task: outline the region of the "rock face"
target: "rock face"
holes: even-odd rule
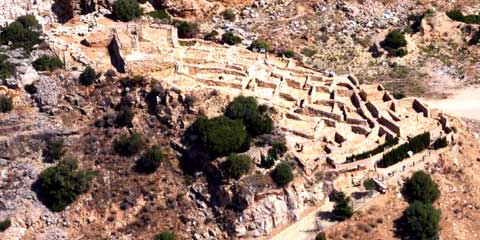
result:
[[[250,202],[248,208],[244,210],[240,218],[238,218],[234,225],[235,232],[238,237],[245,236],[250,236],[257,237],[268,234],[274,228],[280,225],[299,220],[301,214],[307,207],[320,204],[325,199],[325,195],[323,189],[323,183],[315,183],[309,186],[302,184],[294,184],[282,191],[276,194],[270,194],[259,200],[253,202],[253,196],[247,196],[246,202]]]

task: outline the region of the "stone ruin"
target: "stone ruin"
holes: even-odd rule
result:
[[[390,139],[399,138],[399,144],[406,142],[408,138],[429,131],[433,140],[451,133],[448,120],[438,112],[431,110],[417,98],[396,99],[380,85],[363,85],[353,74],[328,77],[292,59],[279,58],[265,53],[254,53],[241,46],[225,46],[197,39],[178,39],[175,27],[139,21],[134,23],[119,23],[104,19],[97,19],[94,24],[73,26],[58,26],[47,31],[50,45],[69,67],[79,65],[91,65],[103,72],[114,66],[118,72],[145,75],[162,81],[178,89],[193,91],[197,89],[215,89],[231,96],[244,95],[257,97],[259,102],[274,107],[278,113],[275,125],[285,133],[288,147],[301,165],[306,176],[312,176],[320,170],[325,171],[326,162],[331,166],[330,171],[340,174],[348,172],[340,183],[348,185],[357,183],[369,176],[383,182],[396,173],[407,171],[407,167],[420,166],[408,161],[400,167],[399,163],[387,169],[378,170],[375,165],[382,157],[383,153],[359,161],[347,162],[346,157],[371,150]],[[304,185],[293,184],[293,190],[286,195],[269,195],[250,205],[238,223],[237,235],[263,235],[280,225],[298,219],[305,206],[305,199],[315,199],[318,204],[324,197],[321,183],[305,189]],[[417,161],[424,162],[426,158],[422,156]]]

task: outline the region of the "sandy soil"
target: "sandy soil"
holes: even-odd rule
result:
[[[468,87],[464,88],[447,92],[450,95],[444,99],[432,99],[426,98],[422,99],[432,108],[437,108],[445,112],[455,116],[471,119],[480,120],[480,87]]]

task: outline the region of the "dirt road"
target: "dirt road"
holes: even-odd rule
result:
[[[478,120],[480,120],[480,87],[469,87],[465,88],[449,91],[448,93],[452,94],[448,98],[444,99],[430,99],[426,98],[422,99],[431,107],[440,109],[445,112],[455,116]]]

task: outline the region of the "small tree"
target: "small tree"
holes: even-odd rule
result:
[[[51,139],[47,141],[46,150],[46,152],[51,160],[59,160],[63,157],[66,152],[63,138],[59,138],[55,139]]]
[[[215,30],[212,30],[212,31],[204,36],[204,40],[211,41],[217,41],[217,37],[219,33]]]
[[[112,9],[112,13],[114,17],[118,20],[125,22],[131,21],[132,20],[143,15],[143,10],[140,6],[137,0],[116,0],[113,4]]]
[[[257,102],[255,98],[253,97],[238,96],[228,105],[224,115],[233,119],[242,119],[250,135],[255,136],[266,133],[271,133],[273,126],[273,122],[271,118],[265,113],[261,113]]]
[[[48,168],[41,172],[38,179],[38,185],[40,189],[42,202],[51,210],[56,212],[63,211],[66,207],[77,199],[79,195],[89,190],[91,186],[91,181],[93,177],[93,173],[88,171],[78,170],[78,162],[76,158],[72,156],[69,156],[59,162],[57,166]]]
[[[62,62],[58,57],[46,55],[42,55],[42,56],[36,59],[33,63],[33,67],[38,71],[53,71],[55,70],[63,67],[63,63]]]
[[[41,27],[40,25],[33,15],[26,15],[18,18],[14,22],[10,23],[6,28],[0,29],[0,44],[8,45],[10,43],[11,48],[23,48],[27,51],[30,51],[35,45],[43,42],[40,38],[40,33]]]
[[[13,101],[12,97],[1,94],[0,95],[0,112],[4,113],[9,112],[13,109]]]
[[[272,148],[269,149],[268,154],[268,155],[273,157],[276,159],[277,159],[282,156],[286,153],[288,149],[287,148],[285,145],[285,144],[278,142],[274,142]]]
[[[165,23],[171,23],[171,18],[167,11],[164,9],[160,9],[162,10],[156,10],[149,13],[147,14],[152,17],[160,20]]]
[[[174,232],[170,231],[163,231],[163,232],[159,234],[154,237],[154,240],[175,240],[176,238],[176,236]]]
[[[390,56],[401,57],[405,56],[408,52],[405,48],[407,44],[407,42],[403,34],[400,30],[394,30],[390,32],[389,32],[382,43],[383,48],[388,51],[388,52]]]
[[[197,24],[195,23],[191,23],[183,21],[176,23],[178,37],[181,38],[194,38],[199,32],[199,28]]]
[[[139,133],[133,132],[135,133],[129,134],[131,135],[125,134],[123,134],[115,141],[114,146],[115,151],[120,154],[124,156],[131,156],[136,154],[140,152],[143,148],[145,144],[144,141]]]
[[[239,178],[250,170],[252,165],[252,162],[249,156],[244,154],[230,154],[227,160],[224,164],[224,168],[228,175],[233,178],[238,180]]]
[[[339,221],[343,221],[349,218],[353,215],[353,210],[349,205],[350,198],[346,196],[343,192],[337,192],[335,195],[334,199],[335,203],[334,208],[332,212],[332,218],[335,220]]]
[[[295,52],[293,50],[287,49],[288,50],[283,50],[278,53],[279,56],[282,57],[289,58],[293,58],[295,56]]]
[[[238,44],[242,42],[242,39],[233,33],[231,32],[227,32],[222,35],[222,43],[230,45],[234,45]]]
[[[261,40],[254,40],[250,45],[248,49],[252,51],[258,52],[262,50],[262,49],[267,52],[271,51],[271,47],[269,43],[265,41]]]
[[[279,163],[271,173],[270,175],[273,180],[277,185],[282,187],[285,186],[292,181],[294,177],[293,174],[291,166],[287,163],[283,162],[284,163]]]
[[[6,219],[2,221],[0,221],[0,232],[3,232],[7,230],[11,225],[11,221],[10,219]]]
[[[439,224],[441,212],[437,209],[435,209],[431,203],[423,203],[419,201],[415,201],[410,203],[409,207],[404,211],[403,218],[405,225],[406,231],[413,239],[426,240],[433,239],[437,239],[440,228]]]
[[[201,142],[206,150],[208,150],[217,155],[227,155],[233,152],[238,152],[245,148],[249,143],[249,139],[245,129],[245,127],[241,120],[234,120],[221,116],[223,117],[217,117],[212,119],[202,118],[197,119],[192,128],[199,134]]]
[[[319,233],[316,235],[315,240],[327,240],[326,235],[326,234],[322,232],[320,233]]]
[[[376,185],[375,181],[371,178],[366,179],[363,183],[363,185],[365,188],[366,189],[370,191],[374,190],[376,186]]]
[[[163,155],[160,148],[161,147],[155,146],[146,150],[146,151],[142,157],[137,161],[136,168],[137,171],[145,173],[152,173],[156,171],[160,165],[163,158]]]
[[[96,71],[90,66],[87,66],[81,74],[80,73],[79,79],[80,83],[86,86],[88,86],[92,84],[95,80],[97,77]]]
[[[262,153],[261,158],[261,160],[260,167],[268,169],[275,165],[275,163],[276,159],[272,156],[269,155],[265,156]]]
[[[130,106],[121,104],[118,108],[117,111],[117,115],[115,121],[116,125],[119,127],[125,127],[131,125],[134,115],[134,113]]]
[[[417,200],[426,203],[432,203],[440,197],[440,192],[437,185],[428,174],[423,171],[416,171],[412,176],[412,177],[407,180],[405,184],[405,191],[408,195],[410,199],[408,200],[413,201]]]

